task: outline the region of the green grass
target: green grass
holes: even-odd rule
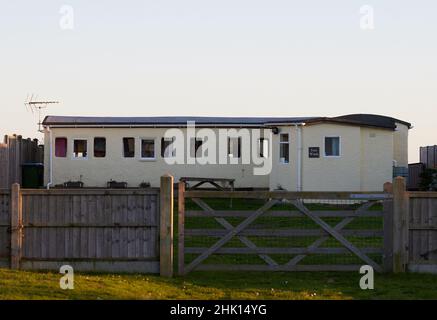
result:
[[[59,285],[60,274],[49,272],[31,272],[0,269],[0,299],[437,299],[437,275],[417,274],[375,274],[375,290],[361,290],[359,286],[360,274],[355,272],[191,272],[185,277],[178,277],[167,279],[154,275],[120,275],[75,273],[75,290],[60,290]],[[259,217],[251,227],[269,228],[273,230],[283,228],[316,229],[320,228],[306,217],[282,218]],[[319,237],[249,237],[257,246],[272,247],[306,247]],[[362,263],[350,253],[343,255],[308,255],[300,264]],[[251,255],[213,255],[203,263],[241,263],[265,264],[258,256]],[[365,217],[357,219],[347,226],[348,229],[382,229],[382,218]],[[186,218],[186,229],[204,228],[223,229],[213,218]],[[359,247],[382,247],[381,237],[367,238],[347,237],[350,241]],[[233,203],[233,210],[253,210],[258,208],[265,202],[261,200],[250,201],[235,199]],[[195,237],[186,237],[186,246],[205,247],[210,246],[219,238]],[[208,204],[215,209],[229,210],[229,200],[208,199]],[[317,204],[308,204],[309,210],[336,210],[335,205]],[[285,263],[291,259],[292,255],[269,255],[279,263]],[[337,240],[330,239],[324,243],[322,247],[341,247]],[[280,204],[271,210],[297,210],[288,204]],[[245,246],[237,239],[233,239],[224,247],[241,247]],[[338,218],[323,218],[325,222],[333,226],[342,220]],[[234,226],[241,222],[242,218],[225,218]],[[187,210],[199,209],[194,203],[187,201]],[[175,213],[175,243],[177,243],[177,207]],[[197,256],[186,254],[187,263]],[[381,256],[370,256],[377,262],[381,263]],[[375,205],[370,210],[381,210]],[[356,209],[355,204],[347,209]],[[177,258],[177,244],[174,251]]]
[[[341,273],[309,273],[305,272],[299,273],[221,272],[194,272],[183,278],[165,279],[155,275],[120,275],[98,274],[75,274],[75,290],[63,290],[59,288],[60,274],[49,272],[38,272],[16,271],[0,269],[0,299],[87,299],[91,300],[132,299],[437,299],[437,275],[415,274],[390,275],[386,274],[375,274],[375,290],[360,290],[359,285],[360,273]]]
[[[321,236],[296,236],[280,237],[274,236],[275,230],[286,229],[307,229],[322,230],[319,225],[306,216],[280,217],[274,217],[267,215],[261,215],[247,229],[260,229],[271,230],[272,236],[248,236],[247,238],[258,247],[283,248],[306,248],[316,241]],[[215,210],[231,211],[235,210],[252,212],[262,206],[267,200],[263,199],[234,199],[231,210],[229,199],[201,199]],[[362,264],[361,259],[350,253],[343,254],[312,254],[305,257],[299,264]],[[244,254],[236,255],[216,253],[206,259],[202,264],[266,264],[257,254]],[[343,230],[371,230],[380,231],[383,227],[383,217],[357,217],[346,226]],[[206,215],[202,217],[185,217],[185,229],[210,229],[223,230],[224,228],[212,217]],[[359,208],[360,204],[348,204],[340,200],[332,203],[309,203],[305,206],[310,210],[331,211],[342,210],[353,210]],[[366,237],[346,236],[346,239],[359,248],[383,248],[383,237]],[[185,236],[185,247],[209,248],[221,238],[217,237],[206,236]],[[282,202],[272,207],[269,211],[297,211],[296,207],[291,204]],[[330,237],[319,247],[324,248],[343,248],[342,244],[332,237]],[[238,238],[234,237],[222,247],[227,248],[240,248],[247,247]],[[293,255],[275,255],[271,254],[270,257],[280,264],[284,264],[292,259]],[[323,221],[333,227],[345,219],[340,217],[322,217]],[[224,219],[234,227],[245,221],[246,217],[225,217]],[[202,210],[190,199],[186,199],[186,210]],[[378,264],[382,263],[382,254],[367,254]],[[199,254],[186,254],[185,261],[189,263],[196,258]],[[382,210],[382,205],[374,204],[368,211]],[[174,211],[177,212],[177,206]]]

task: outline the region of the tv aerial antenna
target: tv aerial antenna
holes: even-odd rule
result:
[[[39,100],[37,95],[32,94],[29,98],[29,95],[28,95],[24,104],[28,110],[32,111],[32,113],[37,112],[38,114],[38,130],[39,132],[43,132],[42,127],[42,110],[53,104],[59,104],[59,101],[51,101]]]

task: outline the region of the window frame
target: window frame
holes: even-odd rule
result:
[[[241,136],[235,137],[229,137],[228,135],[227,140],[227,154],[228,158],[238,159],[242,158],[242,138]],[[230,152],[234,150],[231,150],[231,141],[235,141],[235,140],[237,141],[237,156],[235,157],[233,153]],[[234,140],[231,139],[236,139]]]
[[[140,160],[143,161],[156,161],[156,152],[157,146],[156,137],[139,137],[139,152]],[[153,141],[153,147],[154,145],[153,152],[154,156],[152,157],[144,157],[142,156],[143,150],[143,140],[148,140]]]
[[[137,150],[136,142],[136,138],[131,136],[124,136],[126,137],[122,137],[121,142],[121,155],[123,159],[135,159],[136,157],[136,148]],[[134,141],[134,150],[133,155],[134,156],[130,157],[125,156],[124,140],[126,139],[133,139]]]
[[[176,141],[176,137],[161,137],[160,142],[160,154],[161,158],[166,159],[170,158],[174,158],[176,155],[176,149],[174,145],[175,141]],[[171,151],[171,155],[167,156],[165,156],[165,149],[163,149],[164,145],[163,141],[170,141],[170,145],[172,145]],[[155,152],[155,158],[156,156],[156,150]]]
[[[93,158],[99,159],[103,159],[106,158],[107,154],[107,139],[106,137],[98,136],[93,138]],[[104,139],[105,143],[104,156],[96,156],[95,151],[96,153],[95,145],[96,147],[96,139]]]
[[[68,152],[69,148],[68,145],[69,139],[66,137],[62,137],[62,136],[60,137],[55,137],[54,142],[54,150],[55,150],[54,154],[55,158],[63,159],[68,158]],[[56,153],[57,148],[56,143],[57,139],[65,139],[65,156],[57,156]]]
[[[268,138],[264,137],[260,137],[259,139],[258,137],[258,156],[261,158],[267,159],[269,158],[270,148],[270,144],[269,146],[270,141]],[[266,141],[267,152],[267,156],[265,155],[264,154],[264,141]]]
[[[82,138],[76,137],[78,138],[72,138],[71,145],[72,145],[71,149],[72,151],[71,156],[73,160],[88,160],[90,155],[89,154],[89,142],[87,138]],[[86,141],[86,157],[75,157],[75,152],[74,145],[75,141]]]
[[[198,159],[203,157],[203,152],[202,147],[206,140],[204,137],[199,137],[195,136],[197,137],[191,137],[190,142],[190,152],[192,152],[190,155],[190,157],[194,159]],[[198,156],[197,157],[196,142],[200,141],[202,142],[199,147],[200,149],[200,155]],[[194,154],[194,158],[193,156]]]
[[[340,135],[330,135],[328,136],[324,136],[323,141],[323,154],[324,158],[340,158],[342,155],[342,148],[341,144],[342,140]],[[338,138],[339,142],[339,151],[338,155],[327,155],[326,152],[326,138]]]
[[[289,132],[285,132],[283,133],[279,133],[279,163],[282,164],[286,165],[290,164],[290,149],[291,135]],[[281,149],[282,145],[284,145],[287,144],[288,146],[288,161],[281,161]],[[281,137],[282,135],[286,135],[288,136],[288,140],[285,142],[281,141]]]

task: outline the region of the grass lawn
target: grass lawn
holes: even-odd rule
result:
[[[0,269],[0,299],[158,299],[437,299],[437,275],[415,274],[390,275],[386,274],[375,274],[375,290],[360,290],[359,285],[360,274],[335,272],[327,273],[278,273],[240,272],[194,272],[183,278],[165,279],[155,275],[75,274],[75,290],[61,290],[58,285],[61,275],[53,272],[38,272],[16,271]]]
[[[264,214],[249,225],[248,229],[263,229],[269,231],[269,235],[259,236],[246,236],[252,243],[261,248],[289,248],[301,249],[309,246],[319,239],[321,235],[309,236],[298,235],[294,236],[276,236],[276,231],[289,229],[308,230],[321,230],[320,226],[304,215],[290,217],[286,216],[274,217]],[[266,199],[234,199],[231,210],[229,199],[219,199],[209,198],[204,200],[212,209],[231,212],[235,210],[252,212],[266,203]],[[300,265],[352,264],[361,265],[363,261],[353,254],[348,252],[339,254],[314,254],[308,255],[300,261]],[[223,254],[217,253],[209,256],[202,264],[251,264],[264,265],[265,263],[258,255],[250,253],[240,254]],[[367,255],[378,264],[382,264],[382,253],[383,239],[382,235],[376,236],[349,236],[344,237],[357,247],[380,253],[368,253]],[[214,236],[196,235],[185,235],[185,248],[196,249],[196,253],[185,253],[185,259],[186,265],[196,258],[204,249],[211,246],[221,238]],[[342,229],[351,231],[360,230],[371,232],[383,231],[383,216],[375,217],[356,217]],[[185,217],[185,230],[190,229],[195,231],[218,230],[223,230],[223,226],[214,218],[207,215],[203,215],[199,217]],[[330,203],[309,203],[305,206],[310,210],[333,212],[340,210],[354,211],[363,204],[346,202],[341,200],[335,200]],[[329,237],[320,245],[321,249],[335,248],[343,250],[343,245],[333,237]],[[268,212],[283,211],[298,212],[293,204],[281,202],[272,207]],[[289,254],[269,254],[269,257],[279,264],[285,264],[296,256]],[[235,236],[222,247],[231,248],[237,249],[247,247]],[[322,217],[323,221],[333,227],[343,221],[344,217]],[[224,219],[234,227],[243,222],[247,217],[228,217]],[[186,210],[202,211],[202,209],[190,199],[186,199],[185,206]],[[382,205],[374,204],[368,211],[382,211]],[[177,215],[175,215],[175,238],[177,242]],[[177,212],[176,204],[173,212]]]
[[[206,272],[195,271],[182,278],[165,279],[155,275],[124,275],[75,273],[75,290],[60,290],[59,285],[61,274],[53,272],[34,272],[0,269],[0,299],[437,299],[437,275],[417,274],[375,274],[375,290],[360,290],[359,281],[362,275],[357,272]],[[261,217],[251,224],[251,228],[271,228],[272,233],[283,228],[315,229],[319,227],[307,218],[301,217],[285,217],[279,218]],[[247,237],[259,247],[306,247],[320,237],[305,236],[282,238],[273,235],[268,237]],[[332,255],[309,255],[302,260],[301,264],[344,264],[363,263],[351,254]],[[240,264],[241,263],[258,264],[263,263],[257,255],[241,255],[237,258],[227,254],[217,254],[203,262]],[[382,230],[382,217],[358,218],[348,225],[346,229]],[[186,218],[186,229],[223,229],[214,218]],[[347,237],[358,247],[382,247],[382,237]],[[211,237],[193,236],[185,238],[187,247],[208,247],[218,240]],[[234,199],[233,210],[251,210],[259,208],[264,201]],[[209,199],[208,204],[215,209],[229,210],[229,201]],[[333,205],[309,204],[309,210],[339,210]],[[269,255],[278,262],[285,263],[293,256],[281,255]],[[342,246],[332,238],[322,244],[326,248]],[[234,226],[242,222],[242,217],[229,217],[225,219]],[[287,204],[280,204],[271,210],[297,210]],[[177,207],[175,213],[175,260],[177,256]],[[325,222],[333,226],[343,220],[338,218],[324,218]],[[238,248],[243,246],[236,238],[224,246]],[[192,202],[187,201],[187,210],[199,210]],[[381,263],[381,254],[372,258]],[[186,254],[187,262],[193,258]],[[382,210],[377,205],[372,210]]]

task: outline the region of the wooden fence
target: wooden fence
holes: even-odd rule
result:
[[[8,190],[0,189],[0,267],[9,267],[10,263],[10,226],[11,220],[10,211],[10,191]]]
[[[360,265],[372,265],[376,271],[400,272],[411,271],[437,272],[437,192],[406,192],[405,178],[397,177],[392,185],[387,183],[384,193],[344,192],[185,191],[185,184],[179,183],[178,211],[178,259],[179,273],[183,275],[193,270],[245,270],[284,271],[357,270]],[[161,179],[161,189],[61,189],[43,190],[21,189],[17,183],[9,190],[0,189],[0,267],[31,269],[57,269],[66,263],[76,270],[120,272],[158,273],[169,278],[173,273],[173,177],[164,175]],[[235,263],[240,258],[220,259],[224,255],[243,256],[251,263]],[[338,263],[338,255],[347,255],[349,263]],[[202,237],[210,241],[190,242],[190,237]],[[233,206],[229,207],[229,198],[234,199]],[[206,261],[218,255],[219,259],[212,259],[213,263]],[[194,225],[189,219],[199,219]],[[260,243],[255,239],[265,237]],[[286,240],[294,237],[292,243]],[[249,256],[255,256],[251,262]]]
[[[4,136],[4,142],[0,144],[0,188],[9,189],[13,183],[22,183],[22,172],[21,165],[25,163],[43,163],[43,153],[44,155],[43,146],[38,146],[38,140],[24,139],[20,136],[13,135],[13,136]]]
[[[388,209],[394,213],[388,217],[388,223],[391,227],[389,231],[391,233],[392,259],[394,272],[404,272],[408,270],[415,272],[428,272],[437,273],[437,192],[407,192],[405,179],[400,177],[395,177],[393,187],[393,199],[392,208]]]
[[[414,271],[422,271],[437,272],[437,192],[409,192],[409,208],[408,231],[409,240],[408,245],[408,251],[409,259],[408,269]]]
[[[111,189],[56,189],[48,190],[20,189],[18,184],[14,184],[11,191],[0,191],[0,254],[0,264],[16,269],[58,269],[63,265],[71,265],[75,270],[82,271],[130,272],[141,273],[160,273],[165,276],[172,276],[172,269],[167,265],[172,264],[172,229],[165,233],[161,231],[167,227],[173,211],[166,203],[160,204],[160,189],[154,189]],[[172,177],[163,177],[162,186],[167,194],[165,200],[172,196]],[[165,258],[163,262],[160,256]]]

